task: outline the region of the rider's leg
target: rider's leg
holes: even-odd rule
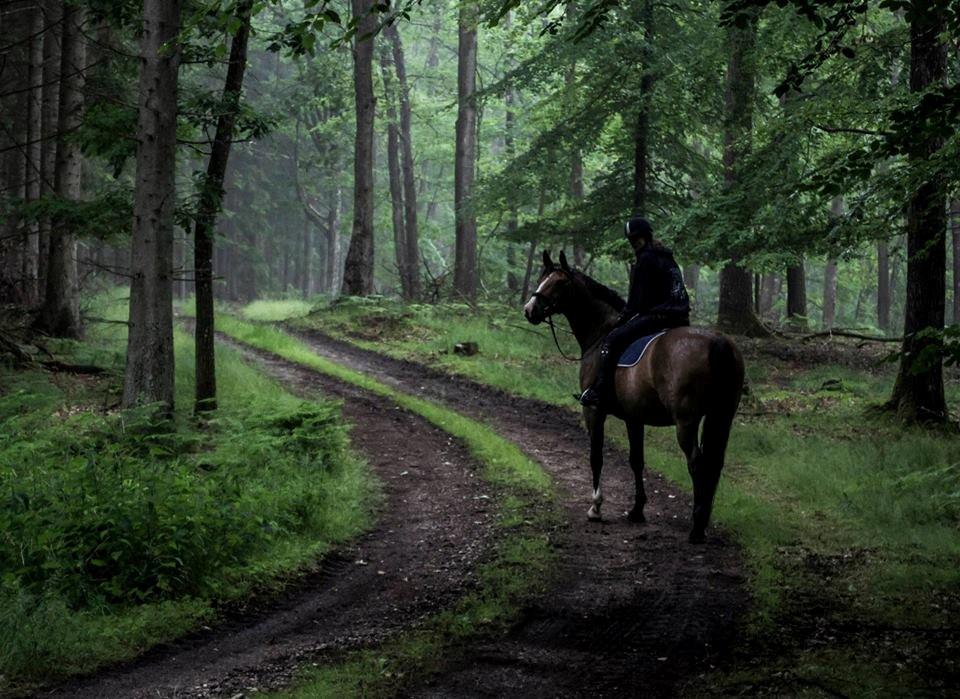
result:
[[[619,358],[630,344],[648,331],[649,324],[645,318],[638,316],[610,332],[601,345],[600,360],[597,375],[592,385],[584,391],[580,398],[581,405],[598,405],[606,401],[611,397],[613,386],[613,378]]]

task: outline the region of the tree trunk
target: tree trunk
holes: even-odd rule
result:
[[[534,259],[537,242],[532,239],[528,252],[520,301],[522,305],[528,300],[531,294],[531,285]],[[538,220],[542,220],[545,211],[546,199],[546,191],[545,186],[541,184],[539,195],[538,208],[537,214]]]
[[[514,243],[516,233],[519,227],[519,215],[516,194],[512,189],[508,193],[506,231],[506,237],[508,241],[507,256],[507,271],[506,282],[510,297],[520,292],[520,281],[516,272],[516,247]],[[509,163],[516,158],[515,129],[515,108],[516,96],[513,85],[509,84],[504,94],[504,140],[506,156]],[[507,70],[511,71],[516,67],[516,63],[513,45],[510,41],[507,46]],[[504,27],[508,32],[512,24],[512,11],[507,13],[504,22]]]
[[[353,14],[358,23],[353,52],[356,123],[354,177],[354,198],[352,235],[345,264],[343,283],[343,294],[361,296],[373,293],[374,287],[374,211],[373,178],[375,100],[373,92],[372,67],[374,44],[373,33],[376,29],[377,20],[373,12],[374,0],[351,0]]]
[[[878,240],[877,246],[877,326],[886,333],[890,327],[890,319],[891,299],[889,246],[887,240]]]
[[[807,328],[807,311],[805,271],[802,259],[798,264],[792,265],[787,268],[787,323],[795,329],[802,330]]]
[[[129,328],[123,400],[124,407],[146,404],[160,404],[167,413],[172,412],[174,399],[174,370],[172,292],[172,249],[174,221],[177,108],[177,85],[179,62],[178,38],[181,8],[180,0],[143,0],[143,29],[140,40],[140,66],[133,235],[132,240]]]
[[[391,43],[399,91],[401,164],[403,184],[405,247],[404,253],[410,291],[410,299],[418,299],[421,295],[419,237],[417,214],[418,207],[412,141],[412,115],[404,52],[399,32],[395,24],[385,27],[385,36]]]
[[[960,199],[955,199],[951,201],[950,218],[950,224],[952,247],[953,288],[952,305],[952,320],[954,324],[960,324]]]
[[[29,41],[23,41],[31,32],[29,6],[24,0],[10,0],[0,4],[0,45],[4,50],[0,57],[0,80],[3,87],[0,91],[0,113],[4,122],[0,131],[0,166],[4,171],[0,180],[0,271],[0,302],[13,302],[22,306],[29,305],[29,296],[23,273],[27,248],[27,232],[19,208],[27,198],[28,152],[28,103],[30,72],[30,58]]]
[[[60,80],[57,149],[54,186],[57,197],[66,201],[76,201],[80,199],[82,183],[82,156],[79,143],[68,137],[81,126],[84,109],[84,73],[86,56],[85,43],[81,29],[85,18],[84,9],[64,3],[62,13]],[[57,337],[79,338],[82,333],[79,305],[79,282],[77,266],[77,245],[74,232],[61,221],[55,221],[51,233],[45,297],[37,319],[37,327],[44,332]]]
[[[906,422],[928,421],[941,422],[948,419],[944,390],[940,341],[934,338],[919,338],[916,334],[925,329],[942,330],[944,323],[945,299],[945,266],[946,192],[943,177],[926,177],[912,193],[907,212],[907,281],[904,332],[900,368],[889,405]],[[911,37],[910,90],[914,93],[923,93],[928,87],[943,83],[946,73],[946,50],[940,39],[946,25],[946,14],[943,4],[932,3],[925,7],[914,6],[910,29]],[[908,153],[908,162],[912,169],[922,169],[942,146],[942,137],[936,132],[916,136]],[[915,366],[913,359],[922,354],[927,359],[922,366]]]
[[[29,202],[36,201],[40,198],[42,189],[42,155],[43,115],[42,111],[44,41],[45,19],[40,3],[30,7],[29,84],[27,119],[27,143],[25,199]],[[39,224],[34,220],[29,223],[26,235],[22,271],[24,297],[27,304],[34,306],[39,302]]]
[[[411,294],[406,255],[406,236],[404,212],[403,187],[401,179],[399,145],[400,138],[393,84],[391,52],[386,45],[381,45],[380,54],[382,78],[386,108],[387,128],[388,181],[391,198],[396,266],[401,288],[401,295],[404,300],[411,300]]]
[[[442,30],[442,26],[444,7],[441,3],[436,3],[433,18],[430,41],[425,64],[427,71],[433,71],[439,67],[439,49],[441,42],[440,34]]]
[[[725,185],[728,190],[735,190],[739,184],[739,169],[741,162],[751,149],[752,127],[752,115],[756,78],[755,48],[757,19],[754,14],[744,27],[730,26],[727,31],[727,45],[729,53],[726,81],[724,111],[724,141],[723,164]],[[717,326],[723,331],[751,336],[763,336],[769,333],[757,317],[751,303],[751,273],[740,265],[738,250],[731,250],[729,261],[721,272]]]
[[[299,263],[299,277],[298,281],[301,294],[303,298],[309,298],[311,294],[312,280],[312,267],[311,263],[313,250],[313,242],[312,227],[310,219],[305,216],[303,221],[302,240],[302,251]]]
[[[475,99],[476,85],[478,7],[473,0],[465,0],[460,4],[459,17],[458,71],[458,115],[456,124],[455,173],[455,213],[456,219],[454,285],[455,290],[460,297],[471,301],[475,299],[477,288],[477,235],[476,220],[471,200],[476,166],[476,140],[477,116]]]
[[[649,110],[654,86],[654,76],[652,71],[650,46],[653,39],[654,25],[654,13],[653,0],[643,0],[641,11],[641,21],[644,31],[644,42],[641,52],[642,70],[640,90],[640,102],[635,131],[634,145],[635,145],[633,206],[635,215],[646,216],[648,207],[649,140],[650,120]]]
[[[836,312],[837,284],[837,261],[833,258],[829,258],[826,263],[824,270],[824,281],[822,311],[822,330],[832,330],[835,324]]]
[[[691,308],[695,310],[698,304],[697,298],[698,296],[698,288],[700,272],[700,265],[694,263],[683,266],[683,276],[686,287],[690,293],[691,303]]]
[[[521,293],[520,303],[523,304],[528,300],[531,294],[531,285],[534,259],[535,255],[536,241],[531,241],[529,247],[525,267],[525,271]]]
[[[760,299],[758,307],[758,313],[763,320],[777,321],[773,316],[773,309],[778,288],[778,275],[770,274],[763,274],[761,278]]]
[[[194,252],[196,311],[195,334],[195,412],[201,412],[216,409],[216,372],[214,338],[215,329],[213,283],[213,250],[217,216],[222,208],[224,180],[236,122],[241,106],[241,97],[246,64],[253,0],[241,0],[237,5],[235,11],[240,24],[232,39],[228,67],[223,90],[214,140],[205,178],[201,187],[194,229]]]
[[[57,159],[57,140],[59,113],[59,92],[61,55],[60,51],[61,35],[61,0],[45,0],[44,5],[45,21],[48,27],[44,36],[42,83],[42,103],[41,184],[41,197],[52,197],[56,191],[54,185]],[[39,223],[38,258],[38,284],[40,297],[45,296],[47,282],[52,222],[50,216],[43,216]]]
[[[338,184],[330,191],[331,203],[328,209],[326,231],[327,250],[326,271],[328,282],[328,291],[332,297],[336,294],[337,284],[340,231],[341,221],[342,191]]]

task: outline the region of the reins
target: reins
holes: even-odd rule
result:
[[[559,343],[555,327],[552,316],[548,316],[546,318],[552,333],[554,341],[559,353],[563,359],[573,362],[580,362],[583,358],[583,354],[578,358],[570,357],[565,354]]]
[[[546,320],[551,330],[554,341],[559,353],[563,359],[573,362],[580,362],[583,358],[583,354],[578,358],[570,357],[565,353],[560,345],[557,335],[555,326],[552,315],[556,305],[548,299],[545,295],[538,291],[532,293],[533,298],[540,298],[545,302],[545,306],[543,310]]]

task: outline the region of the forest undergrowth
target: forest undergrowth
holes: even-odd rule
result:
[[[834,340],[742,340],[750,387],[736,422],[716,506],[717,521],[743,544],[750,570],[754,606],[746,645],[738,651],[733,671],[698,679],[691,691],[710,685],[720,692],[803,691],[861,695],[941,691],[958,678],[955,650],[960,594],[960,440],[954,432],[908,429],[872,410],[886,398],[895,375],[884,358],[888,350]],[[294,327],[313,328],[395,357],[415,360],[498,387],[575,410],[576,364],[562,360],[547,329],[528,326],[517,309],[498,306],[407,306],[382,298],[321,303],[311,314],[276,301],[270,311]],[[647,464],[688,489],[690,482],[671,429],[649,429],[647,439]],[[477,341],[481,353],[468,358],[452,352],[455,342]],[[955,408],[960,398],[960,383],[955,375],[947,377],[948,400]],[[573,338],[561,331],[559,341],[568,355],[578,356]],[[616,440],[626,443],[619,423],[612,431]],[[260,307],[259,320],[271,320],[265,307]]]
[[[0,529],[4,542],[0,554],[0,694],[17,694],[37,685],[139,654],[145,649],[215,620],[230,605],[255,593],[280,589],[294,572],[310,566],[335,543],[354,536],[369,525],[378,489],[363,464],[351,454],[337,403],[323,400],[304,401],[287,393],[227,348],[217,348],[221,408],[215,418],[201,422],[192,417],[193,339],[177,332],[177,411],[173,429],[158,422],[152,410],[118,411],[125,334],[121,324],[91,326],[87,342],[56,345],[56,354],[70,361],[104,367],[109,371],[97,377],[0,367]]]

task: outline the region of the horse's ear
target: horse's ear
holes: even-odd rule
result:
[[[550,256],[550,252],[545,249],[542,254],[543,256],[543,262],[545,269],[551,269],[555,266]]]
[[[559,258],[560,266],[563,271],[568,272],[570,271],[570,267],[568,263],[567,259],[563,250],[560,251]]]

